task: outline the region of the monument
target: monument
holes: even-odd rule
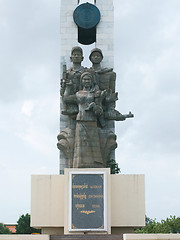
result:
[[[115,103],[118,99],[118,94],[115,90],[115,85],[116,75],[112,68],[111,69],[105,68],[101,68],[100,62],[103,60],[103,54],[101,50],[97,48],[93,49],[89,57],[92,63],[92,67],[90,69],[82,67],[81,64],[83,57],[81,48],[77,46],[72,48],[71,55],[71,59],[74,65],[66,72],[66,65],[63,66],[63,79],[61,79],[61,88],[60,92],[62,97],[63,107],[61,113],[68,116],[68,124],[67,128],[63,129],[58,136],[58,147],[64,154],[68,163],[68,167],[79,168],[89,168],[106,167],[107,163],[110,159],[111,153],[117,146],[116,141],[116,136],[113,130],[109,129],[109,126],[113,120],[118,121],[123,121],[127,118],[134,117],[131,113],[123,115],[115,109]]]
[[[31,222],[31,226],[41,228],[43,233],[54,235],[74,235],[74,239],[77,234],[118,234],[132,232],[135,227],[145,226],[144,175],[111,175],[108,166],[108,162],[115,158],[114,151],[117,147],[114,121],[122,121],[134,117],[132,113],[124,114],[120,113],[116,108],[116,101],[118,101],[118,92],[116,92],[116,74],[113,69],[114,62],[113,31],[114,18],[113,0],[99,0],[83,3],[82,1],[68,0],[61,0],[61,68],[62,76],[60,82],[60,132],[57,137],[58,141],[57,146],[60,151],[60,175],[32,176]],[[92,48],[88,55],[84,57],[90,59],[91,67],[82,66],[83,57],[83,46],[90,45]]]

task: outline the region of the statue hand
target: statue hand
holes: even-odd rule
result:
[[[104,98],[108,95],[108,90],[103,90],[101,93],[101,97]]]
[[[99,90],[95,91],[95,95],[94,93],[95,97],[96,98],[100,97],[101,92],[102,91]]]
[[[65,80],[63,79],[62,78],[60,84],[62,88],[65,88]]]
[[[71,80],[68,79],[66,80],[65,81],[66,86],[72,86],[73,84]]]
[[[94,108],[94,111],[95,115],[99,116],[100,115],[101,115],[103,111],[101,106],[96,105]]]

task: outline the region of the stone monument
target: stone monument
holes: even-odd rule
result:
[[[114,61],[113,46],[113,27],[114,21],[113,16],[114,12],[113,5],[113,0],[96,0],[84,3],[79,0],[61,0],[61,66],[62,76],[60,82],[60,132],[57,137],[58,141],[57,146],[60,151],[60,175],[41,176],[37,175],[32,177],[31,221],[31,226],[41,228],[43,233],[54,235],[74,235],[74,239],[79,234],[118,234],[132,232],[135,227],[143,226],[145,222],[144,175],[111,175],[107,163],[115,156],[114,151],[117,147],[114,121],[122,121],[133,117],[133,113],[123,114],[116,109],[116,102],[119,98],[115,88],[116,78],[116,74],[113,70]],[[83,46],[94,44],[87,57],[92,64],[91,67],[82,66],[83,57]]]
[[[108,128],[110,122],[114,120],[117,121],[123,121],[127,118],[134,117],[131,113],[124,115],[119,112],[115,109],[115,103],[118,99],[118,94],[115,90],[116,75],[112,68],[102,68],[100,64],[103,58],[103,54],[101,50],[97,48],[93,49],[89,57],[92,63],[92,67],[90,69],[82,67],[81,64],[83,57],[81,48],[77,46],[72,48],[71,54],[71,58],[73,65],[70,69],[66,71],[66,65],[63,66],[63,77],[61,80],[61,87],[60,91],[62,98],[63,108],[61,113],[68,116],[68,124],[67,128],[63,129],[58,136],[58,147],[64,154],[68,163],[68,167],[73,168],[99,168],[106,167],[107,163],[110,159],[111,153],[117,146],[116,140],[116,136],[113,131]]]
[[[113,35],[113,27],[114,23],[113,16],[113,0],[107,1],[98,0],[92,2],[95,4],[87,3],[80,4],[80,1],[69,0],[66,2],[61,0],[61,58],[62,74],[60,94],[61,94],[61,106],[60,127],[61,131],[58,137],[58,147],[60,150],[60,173],[64,173],[64,168],[68,167],[106,167],[108,161],[115,157],[114,151],[117,146],[114,124],[114,121],[122,121],[129,117],[134,117],[131,113],[124,115],[118,112],[115,108],[115,104],[118,99],[118,94],[115,90],[116,73],[113,70],[114,61],[113,46],[114,42]],[[91,119],[90,122],[95,122],[97,126],[93,128],[92,133],[96,139],[97,149],[91,150],[91,155],[96,154],[101,161],[97,160],[98,164],[93,164],[77,165],[77,152],[80,147],[76,140],[80,134],[81,139],[83,132],[77,134],[79,122],[81,120],[81,125],[89,122],[88,114]],[[79,101],[74,99],[82,95],[82,83],[79,81],[83,72],[88,72],[92,75],[93,89],[90,90],[93,94],[94,101],[89,99],[89,108],[84,111],[83,115],[86,119],[77,119],[82,113],[82,106],[88,103],[80,104]],[[95,43],[96,48],[92,49],[89,58],[93,66],[89,69],[81,65],[83,58],[83,49],[78,44],[88,45]],[[86,150],[81,150],[81,157],[85,154]],[[95,141],[89,139],[89,143]],[[66,65],[69,66],[68,71]],[[91,145],[88,149],[92,149]]]

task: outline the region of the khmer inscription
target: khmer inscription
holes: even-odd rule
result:
[[[80,229],[84,230],[89,229],[100,229],[104,228],[104,203],[105,199],[104,192],[104,175],[102,174],[73,174],[72,179],[72,219],[71,228],[74,229]]]

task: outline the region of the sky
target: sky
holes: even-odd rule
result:
[[[114,33],[115,55],[115,63],[114,70],[117,74],[116,86],[119,96],[116,108],[122,113],[127,113],[131,111],[135,115],[134,119],[128,119],[123,122],[116,122],[116,130],[118,145],[116,152],[116,159],[123,174],[145,174],[146,210],[146,215],[151,218],[155,218],[159,221],[173,215],[180,218],[180,113],[179,109],[180,99],[180,0],[114,0],[115,12],[115,29]],[[30,213],[31,174],[59,174],[59,153],[56,145],[57,141],[56,137],[59,132],[59,90],[60,68],[60,0],[0,0],[0,134],[0,222],[7,223],[15,223],[22,214]]]

